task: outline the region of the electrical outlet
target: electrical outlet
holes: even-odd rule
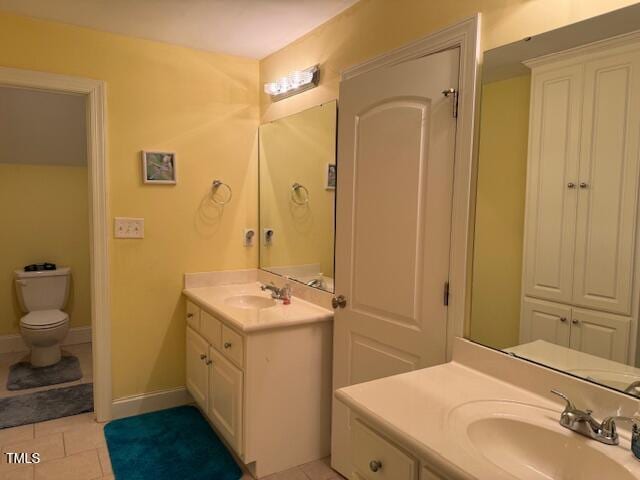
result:
[[[264,246],[270,246],[273,244],[274,230],[271,228],[264,228],[263,231],[263,242]]]
[[[243,244],[247,247],[253,246],[254,242],[255,233],[255,229],[249,228],[244,230]]]
[[[114,238],[134,238],[139,239],[144,238],[144,218],[115,217]]]

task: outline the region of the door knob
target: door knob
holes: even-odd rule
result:
[[[341,295],[336,296],[338,297],[333,297],[332,302],[332,306],[334,309],[341,308],[345,308],[347,304],[347,300],[345,296]]]

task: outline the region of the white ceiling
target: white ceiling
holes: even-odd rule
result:
[[[0,0],[0,10],[87,27],[104,31],[176,44],[194,48],[260,59],[274,52],[318,26],[359,0],[54,0]]]

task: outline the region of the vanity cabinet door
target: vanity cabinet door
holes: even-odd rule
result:
[[[628,363],[628,353],[631,324],[631,319],[617,315],[585,309],[574,308],[572,314],[571,339],[571,348],[592,355],[622,363]]]
[[[523,293],[528,296],[570,303],[572,296],[576,214],[578,191],[579,144],[582,96],[582,67],[578,65],[549,71],[534,72],[532,79],[528,168],[527,176],[526,213],[524,239]]]
[[[538,340],[543,340],[555,344],[567,347],[570,345],[570,335],[572,315],[572,310],[570,306],[529,298],[525,297],[523,301],[522,316],[520,334],[520,343],[526,343]]]
[[[209,374],[209,369],[206,363],[208,359],[209,345],[206,340],[192,329],[187,326],[186,333],[186,387],[203,411],[207,409]]]
[[[210,419],[228,443],[238,454],[242,454],[243,384],[243,372],[233,365],[212,347],[209,349],[211,361],[209,375],[209,402],[208,415]]]

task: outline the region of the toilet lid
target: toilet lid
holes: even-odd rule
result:
[[[62,323],[68,319],[68,315],[64,312],[60,310],[42,310],[40,311],[34,311],[27,314],[26,316],[22,317],[20,322],[23,326],[32,328],[43,327],[48,327]]]

